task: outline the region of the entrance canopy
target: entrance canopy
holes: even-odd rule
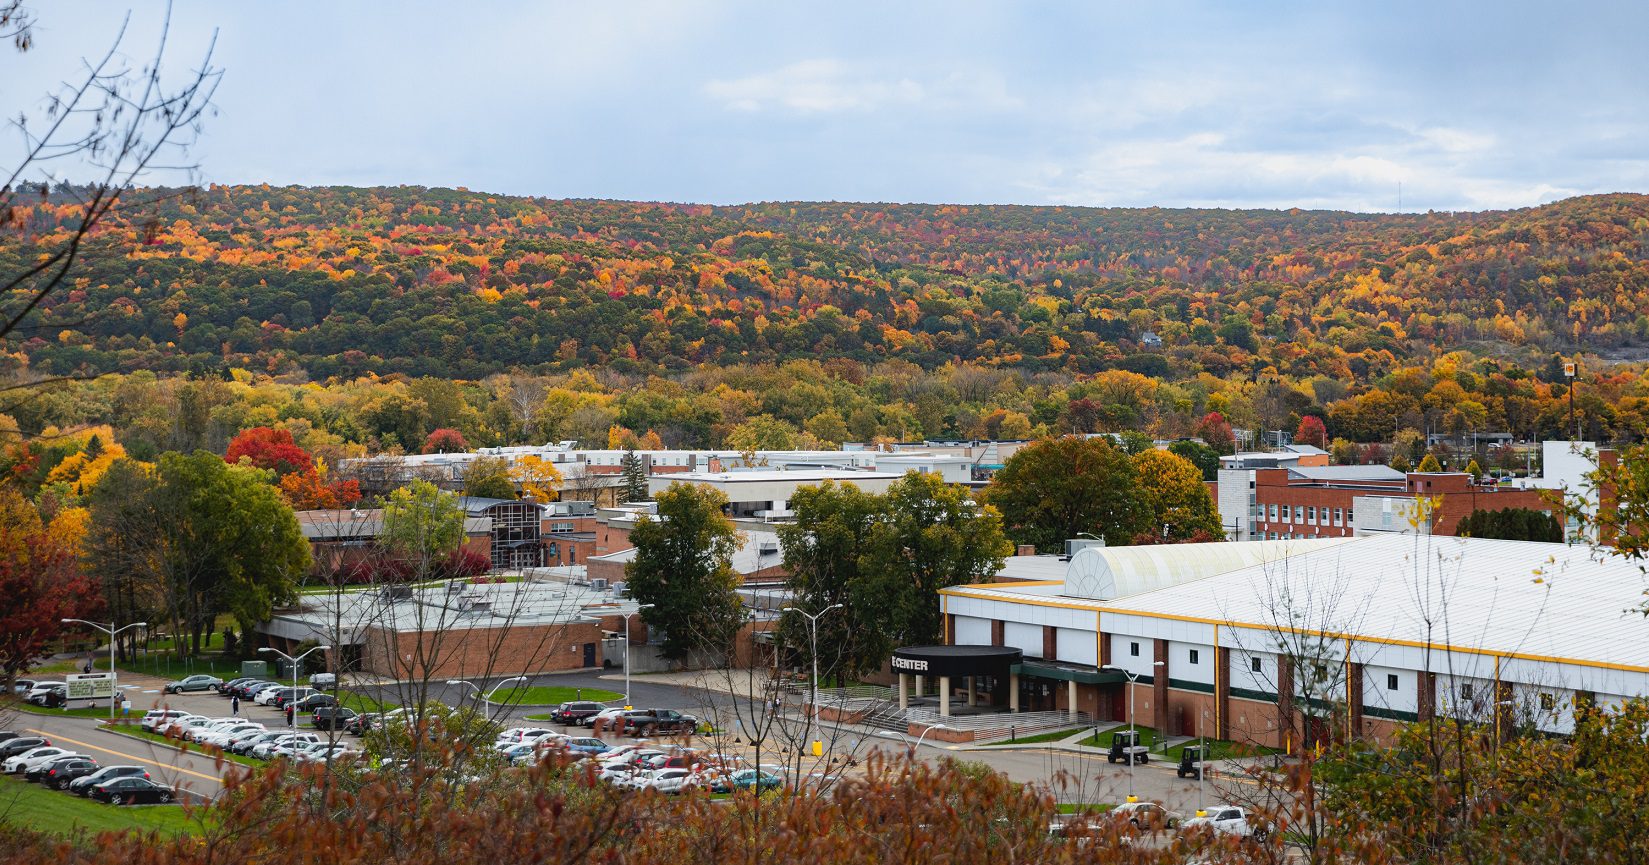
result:
[[[890,662],[893,672],[936,677],[995,676],[1007,676],[1011,668],[1022,661],[1022,650],[1013,647],[982,645],[936,645],[903,647],[894,651]]]

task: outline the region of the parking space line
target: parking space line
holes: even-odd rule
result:
[[[221,778],[198,772],[172,764],[164,763],[109,749],[61,736],[57,734],[31,728],[28,732],[37,734],[55,741],[60,741],[123,758],[165,769],[169,769],[222,785]]]

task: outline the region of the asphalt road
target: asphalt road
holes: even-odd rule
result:
[[[124,736],[98,728],[98,722],[92,719],[16,712],[8,720],[7,729],[48,737],[55,746],[68,748],[96,759],[100,765],[140,765],[148,769],[154,781],[172,786],[182,794],[201,799],[215,799],[223,790],[221,778],[225,771],[242,768],[232,763],[219,767],[213,758],[197,753],[182,753],[153,742]]]

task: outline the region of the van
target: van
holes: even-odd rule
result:
[[[316,673],[311,676],[309,682],[310,687],[319,690],[327,691],[336,689],[337,683],[336,675],[332,673]]]

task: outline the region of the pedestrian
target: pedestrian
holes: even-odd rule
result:
[[[232,717],[238,717],[239,715],[240,701],[238,695],[232,695],[231,703]]]

